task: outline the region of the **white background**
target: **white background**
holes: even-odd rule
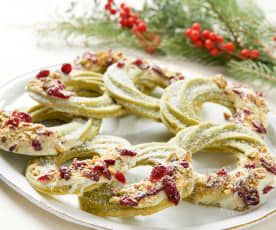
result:
[[[12,0],[2,1],[0,7],[0,74],[0,84],[17,75],[45,66],[72,60],[74,57],[85,49],[81,47],[77,48],[69,48],[59,44],[54,46],[50,45],[37,46],[37,38],[33,32],[34,24],[47,20],[50,14],[53,14],[53,1],[39,0]],[[71,230],[76,229],[81,230],[88,229],[77,225],[66,222],[56,217],[37,207],[19,195],[2,182],[0,180],[0,229],[7,230],[19,229],[22,230],[47,230],[51,229],[66,230]],[[250,228],[252,230],[263,229],[270,230],[275,229],[276,221],[276,216],[271,218]],[[276,9],[276,2],[266,0],[262,0],[261,3],[270,14]],[[137,1],[129,1],[132,5]]]

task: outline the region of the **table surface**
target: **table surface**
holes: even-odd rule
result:
[[[0,53],[1,67],[0,84],[15,76],[41,67],[72,60],[78,54],[85,50],[85,47],[71,48],[66,47],[63,43],[57,44],[50,41],[39,42],[33,31],[35,24],[41,21],[45,21],[53,13],[54,1],[44,0],[30,0],[26,1],[14,0],[10,0],[1,2],[0,13],[1,28],[0,45]],[[65,221],[39,208],[14,191],[0,180],[0,199],[1,209],[0,213],[1,229],[40,230],[58,229],[61,230],[72,230],[74,229],[83,230],[88,229]],[[276,215],[250,228],[252,230],[263,229],[270,230],[275,229],[276,221]],[[276,9],[276,4],[268,0],[262,0],[262,5],[271,13],[273,9]],[[138,1],[127,1],[132,4]]]

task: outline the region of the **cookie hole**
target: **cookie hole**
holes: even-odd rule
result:
[[[201,151],[193,155],[193,166],[194,170],[200,173],[210,173],[219,171],[219,169],[224,168],[229,172],[237,168],[237,159],[234,154],[218,152],[211,152]]]
[[[226,122],[226,120],[224,116],[224,112],[225,112],[231,115],[232,114],[230,110],[227,108],[221,105],[215,103],[209,102],[207,102],[203,104],[201,109],[200,112],[200,116],[203,121],[221,122]],[[215,113],[215,117],[214,115]]]

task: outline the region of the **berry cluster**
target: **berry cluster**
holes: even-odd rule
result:
[[[119,7],[116,7],[114,0],[108,0],[108,1],[105,6],[105,9],[110,12],[111,15],[116,15],[118,11],[119,13],[120,20],[119,22],[122,27],[131,30],[132,34],[135,35],[139,42],[145,49],[147,52],[151,54],[155,52],[157,47],[160,45],[161,41],[161,37],[156,35],[151,32],[148,32],[148,30],[147,26],[139,17],[139,16],[131,11],[131,8],[124,3],[120,3],[120,10],[116,10],[115,8],[119,9]]]
[[[117,12],[117,10],[113,8],[112,7],[112,6],[114,2],[114,0],[108,0],[108,1],[105,5],[105,10],[110,12],[111,15],[115,15]]]
[[[230,42],[224,42],[224,38],[220,35],[219,35],[214,32],[207,30],[205,30],[201,31],[201,25],[198,23],[193,23],[191,28],[188,28],[185,32],[185,34],[191,41],[196,47],[204,47],[208,49],[210,53],[210,55],[215,56],[221,53],[225,52],[234,54],[235,47],[234,43]],[[258,50],[254,50],[242,49],[240,55],[241,53],[241,58],[246,59],[250,58],[254,59],[258,58],[260,54]]]

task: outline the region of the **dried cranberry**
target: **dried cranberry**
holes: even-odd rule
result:
[[[27,122],[27,123],[32,122],[32,117],[28,114],[24,112],[20,112],[14,111],[12,112],[12,116],[18,118],[22,121]]]
[[[266,186],[263,190],[263,194],[267,194],[269,192],[273,189],[275,188],[272,186]]]
[[[140,59],[136,59],[133,63],[134,64],[140,68],[143,69],[148,69],[150,66],[146,63],[142,61],[144,60]]]
[[[134,64],[138,66],[139,66],[143,64],[143,60],[141,59],[137,59],[132,63]]]
[[[48,89],[47,88],[46,92],[48,95],[58,97],[64,99],[68,99],[75,94],[72,94],[74,93],[63,91],[61,91],[59,87],[53,87]]]
[[[104,171],[105,167],[101,165],[96,165],[93,167],[93,171],[94,170],[102,172]]]
[[[124,195],[120,200],[120,205],[127,206],[137,206],[138,204],[137,202],[131,199],[126,195]]]
[[[254,170],[255,166],[255,163],[251,163],[253,164],[247,164],[246,163],[245,168],[253,168]]]
[[[267,170],[275,175],[276,175],[276,165],[275,164],[273,165],[270,164],[266,161],[264,161],[266,160],[262,158],[260,161],[261,161],[261,165],[267,169]]]
[[[93,170],[86,172],[85,175],[86,177],[94,181],[98,182],[100,178],[101,174],[101,172]]]
[[[39,141],[37,140],[33,140],[32,142],[32,146],[35,151],[39,151],[42,150],[42,147]]]
[[[178,76],[178,80],[184,80],[186,78],[184,76],[180,76],[179,78]]]
[[[19,126],[20,120],[20,119],[16,117],[12,118],[10,116],[9,118],[5,123],[6,126],[9,125],[13,127],[14,128]]]
[[[92,57],[88,60],[92,60],[90,61],[94,64],[97,64],[98,62],[98,58],[96,57]]]
[[[152,169],[150,178],[151,182],[160,180],[160,179],[166,175],[166,170],[168,169],[164,166],[160,164],[157,165]]]
[[[64,74],[69,74],[72,70],[72,65],[68,63],[66,63],[62,65],[61,70]]]
[[[257,132],[262,134],[266,134],[267,132],[263,124],[255,120],[254,121],[253,119],[252,124],[256,129]]]
[[[48,174],[44,174],[46,175],[41,176],[36,180],[40,181],[50,181],[51,179]]]
[[[123,68],[125,64],[123,61],[119,61],[118,63],[117,61],[117,67],[119,68]]]
[[[15,144],[9,147],[9,151],[12,152],[16,149],[17,145],[18,144]]]
[[[103,161],[108,165],[114,165],[115,164],[115,160],[113,159],[107,159]]]
[[[239,90],[234,88],[231,90],[236,94],[241,95],[243,93]]]
[[[223,169],[220,169],[217,173],[218,176],[227,176],[227,171],[226,170],[222,168]]]
[[[111,174],[110,171],[106,168],[105,168],[102,173],[103,173],[104,176],[109,180],[111,180],[112,176],[111,178]]]
[[[84,161],[76,161],[72,163],[72,166],[77,170],[80,168],[87,166],[87,163]]]
[[[183,160],[180,164],[181,165],[185,168],[189,168],[189,162],[187,160]]]
[[[37,134],[40,135],[49,136],[53,134],[53,132],[48,130],[47,130],[43,132],[38,131]]]
[[[62,179],[69,180],[70,179],[72,174],[71,170],[65,167],[63,167],[59,169],[60,176]]]
[[[119,171],[117,171],[115,175],[115,178],[121,183],[125,184],[126,182],[126,181],[125,177],[123,173]]]
[[[113,64],[113,58],[111,57],[109,57],[106,62],[106,65],[109,66]]]
[[[173,176],[174,172],[176,168],[176,166],[172,165],[173,166],[168,166],[166,170],[166,175],[171,176]]]
[[[251,114],[251,112],[248,108],[244,108],[243,110],[244,114],[249,115]]]
[[[165,76],[165,74],[162,69],[158,66],[157,65],[153,65],[152,68],[152,70],[161,76]]]
[[[37,79],[44,78],[49,76],[50,72],[49,70],[41,70],[36,76]]]
[[[129,156],[133,157],[137,155],[137,153],[133,151],[126,149],[119,149],[120,155],[125,156]]]
[[[245,193],[244,193],[243,197],[244,203],[248,206],[252,205],[256,205],[259,204],[260,200],[259,194],[257,190],[256,189],[252,189],[250,190]]]
[[[176,205],[178,205],[178,204],[180,200],[180,194],[176,186],[175,180],[170,177],[165,177],[163,181],[164,191],[166,194],[169,200],[170,201]]]
[[[6,142],[7,138],[4,136],[1,137],[1,142],[4,143]]]

